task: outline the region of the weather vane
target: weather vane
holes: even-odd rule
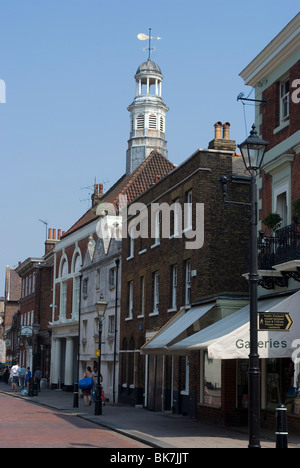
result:
[[[138,34],[137,37],[140,40],[149,40],[149,44],[148,48],[143,49],[144,51],[148,50],[149,52],[148,60],[150,60],[151,51],[154,51],[155,49],[156,48],[151,48],[151,39],[155,39],[160,40],[163,38],[159,37],[155,37],[151,36],[151,28],[149,28],[149,35],[147,36],[146,34],[142,33]]]

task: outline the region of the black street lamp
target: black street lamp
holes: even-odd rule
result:
[[[258,349],[258,280],[259,282],[258,269],[257,234],[257,191],[256,176],[262,165],[268,142],[258,138],[254,124],[249,136],[242,144],[238,145],[241,151],[246,170],[250,173],[251,177],[250,196],[251,213],[250,228],[250,269],[249,276],[250,298],[250,347],[248,376],[249,380],[249,448],[260,448],[260,371]]]
[[[95,411],[95,415],[102,415],[102,390],[100,378],[101,376],[101,356],[102,334],[102,328],[104,315],[107,307],[107,302],[104,301],[103,295],[101,295],[100,299],[95,305],[99,320],[99,339],[98,362],[98,366],[97,385],[96,392]]]
[[[239,145],[245,166],[246,170],[251,175],[250,194],[250,203],[245,203],[226,200],[227,194],[227,180],[226,176],[221,177],[220,181],[222,185],[224,202],[227,204],[241,206],[250,208],[250,269],[249,273],[250,315],[250,347],[248,376],[249,384],[248,394],[249,408],[249,448],[260,448],[260,373],[258,349],[258,283],[259,279],[258,272],[257,229],[257,190],[256,177],[262,165],[267,146],[269,143],[259,138],[253,124],[249,137],[243,143]]]

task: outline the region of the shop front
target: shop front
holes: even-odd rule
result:
[[[246,424],[248,409],[248,372],[250,343],[249,342],[249,305],[225,318],[170,346],[168,352],[174,354],[190,354],[199,353],[199,365],[197,401],[197,416],[201,419],[211,420],[216,419],[225,424]],[[261,412],[262,424],[274,428],[274,416],[276,407],[280,404],[286,404],[289,417],[289,427],[294,428],[300,428],[300,397],[299,393],[300,381],[300,309],[300,291],[291,295],[279,296],[259,300],[258,333],[258,343],[261,373]]]

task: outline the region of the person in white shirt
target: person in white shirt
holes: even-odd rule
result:
[[[16,391],[18,385],[20,372],[21,369],[20,368],[19,363],[18,363],[11,368],[12,382],[12,390],[15,391]]]

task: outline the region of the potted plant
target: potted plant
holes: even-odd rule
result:
[[[276,213],[269,213],[267,217],[263,220],[263,224],[269,229],[273,232],[280,228],[282,224],[282,219],[280,215]]]

